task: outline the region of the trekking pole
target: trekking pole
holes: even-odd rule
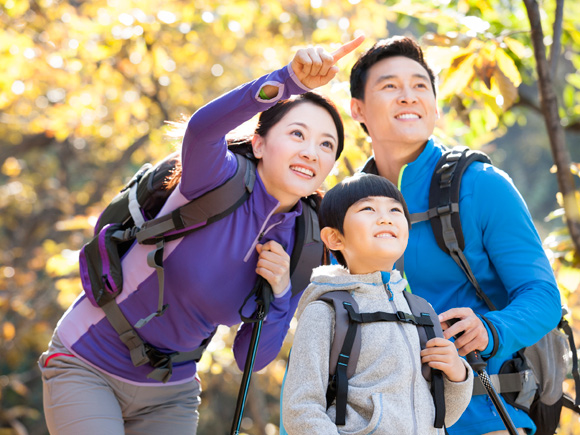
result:
[[[475,350],[465,356],[467,361],[472,368],[479,376],[483,385],[485,388],[488,395],[492,401],[510,435],[516,435],[518,434],[517,430],[497,392],[494,387],[488,374],[485,368],[487,364],[482,358],[478,350]]]
[[[238,435],[240,430],[241,423],[248,392],[261,332],[263,321],[268,312],[271,299],[272,299],[272,290],[270,284],[260,276],[255,288],[257,305],[256,318],[251,320],[254,324],[251,337],[240,388],[237,400],[236,408],[231,430],[231,435]],[[249,319],[242,318],[246,321]]]
[[[487,364],[481,356],[480,351],[475,350],[466,355],[466,359],[470,366],[478,375],[487,393],[498,412],[502,421],[510,435],[518,435],[517,430],[497,392],[494,387],[488,374],[485,369]],[[461,319],[451,319],[447,322],[452,325]],[[453,337],[458,338],[464,333],[461,332]]]

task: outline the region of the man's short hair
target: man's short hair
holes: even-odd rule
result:
[[[423,52],[421,48],[416,41],[408,37],[397,36],[378,41],[364,53],[359,58],[351,70],[350,81],[351,96],[364,101],[364,92],[369,70],[372,66],[383,59],[398,56],[406,57],[419,63],[427,72],[432,86],[433,91],[436,97],[436,82],[435,75],[424,59]]]
[[[401,204],[410,230],[411,224],[409,212],[403,196],[399,189],[390,181],[383,177],[377,175],[364,173],[358,173],[350,177],[346,178],[327,192],[323,197],[319,212],[320,228],[328,227],[333,228],[344,234],[344,220],[348,209],[355,203],[362,199],[375,196],[392,198]],[[331,251],[340,264],[347,268],[346,260],[340,251]]]

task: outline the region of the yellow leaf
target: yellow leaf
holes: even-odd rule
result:
[[[489,54],[489,50],[483,50],[477,58],[474,65],[474,69],[477,75],[484,83],[489,90],[491,90],[491,78],[493,75],[496,65],[494,59],[489,57],[483,54]]]
[[[81,290],[82,286],[80,278],[74,278],[70,279],[66,278],[64,279],[60,279],[55,283],[55,287],[59,292],[57,300],[61,307],[65,308],[71,305],[77,297]]]
[[[495,53],[495,57],[499,68],[503,73],[513,84],[517,88],[521,83],[521,76],[512,58],[502,49],[498,47]]]
[[[507,37],[505,37],[503,41],[512,52],[519,58],[524,58],[529,57],[529,49],[523,44],[517,40]]]
[[[22,169],[22,167],[20,163],[16,158],[12,157],[8,157],[5,161],[2,167],[2,173],[9,177],[17,177],[20,173]]]
[[[51,276],[62,276],[67,275],[77,270],[78,264],[78,254],[73,251],[63,251],[62,253],[55,255],[48,259],[46,266],[46,272]]]
[[[468,55],[462,55],[454,61],[450,69],[440,90],[440,95],[443,99],[452,95],[460,93],[471,83],[475,73],[473,65],[477,56],[473,54]]]
[[[15,336],[15,329],[14,325],[10,322],[4,322],[2,326],[2,333],[3,337],[6,342],[11,341]]]
[[[78,215],[70,219],[62,220],[55,223],[55,229],[58,231],[70,231],[92,229],[93,227],[90,221],[90,217],[88,216]],[[86,192],[79,192],[77,195],[76,202],[82,203],[82,201],[79,201],[79,195],[86,194]]]
[[[570,267],[564,265],[558,269],[557,278],[558,283],[566,288],[570,291],[573,292],[580,288],[580,270],[576,268]]]
[[[494,83],[499,89],[504,101],[502,107],[504,110],[512,106],[516,99],[518,95],[517,88],[511,80],[507,78],[503,71],[496,67],[492,80],[492,87]]]
[[[491,106],[487,104],[485,104],[484,109],[484,117],[486,124],[486,129],[489,131],[495,129],[498,125],[499,120],[498,116]]]
[[[443,70],[449,68],[453,60],[457,58],[460,55],[469,53],[464,49],[457,50],[455,48],[438,46],[433,46],[427,46],[424,51],[425,57],[429,65],[434,69],[438,69]]]

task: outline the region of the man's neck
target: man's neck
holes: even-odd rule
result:
[[[418,157],[424,149],[427,142],[419,146],[414,146],[407,144],[390,144],[375,145],[373,141],[373,148],[378,174],[386,178],[397,186],[400,172],[403,166],[417,159]]]

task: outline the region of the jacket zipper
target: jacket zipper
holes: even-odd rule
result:
[[[413,354],[412,347],[407,336],[401,323],[397,322],[398,327],[402,334],[407,347],[408,353],[411,361],[412,369],[411,387],[410,392],[411,407],[413,426],[413,433],[417,433],[417,421],[415,409],[415,386],[417,374],[417,369],[415,361]],[[391,305],[396,313],[398,309],[394,301],[395,300],[391,300]]]
[[[271,217],[274,213],[278,205],[276,205],[271,211],[266,218],[259,232],[245,256],[243,262],[247,262],[255,249],[256,246],[270,230],[279,224],[280,222],[275,223],[271,225],[265,229],[266,226]]]

